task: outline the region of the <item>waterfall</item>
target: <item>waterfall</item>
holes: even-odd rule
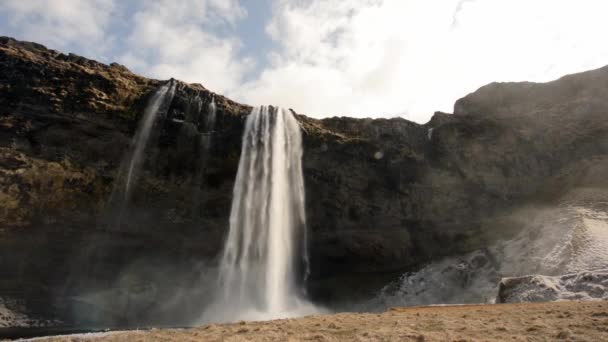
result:
[[[155,123],[160,114],[171,102],[173,98],[175,90],[175,83],[171,81],[164,84],[158,88],[149,100],[147,104],[135,134],[131,142],[131,146],[122,163],[115,181],[113,190],[106,209],[106,218],[102,219],[103,224],[118,228],[122,225],[123,216],[129,202],[133,188],[139,176],[144,159],[144,153],[150,137]]]
[[[211,144],[212,135],[215,127],[216,115],[216,106],[214,97],[212,97],[211,101],[208,106],[207,115],[205,118],[203,127],[205,132],[201,134],[201,149],[202,153],[206,156],[210,148]]]
[[[193,219],[199,218],[203,194],[201,188],[203,184],[207,162],[209,158],[209,154],[212,143],[212,139],[215,127],[216,115],[217,110],[214,97],[213,96],[208,106],[206,116],[199,126],[204,130],[199,135],[199,155],[197,169],[197,173],[194,179],[193,208],[192,207]]]
[[[257,320],[296,316],[315,312],[314,307],[303,299],[302,283],[308,271],[308,264],[306,240],[305,198],[301,159],[303,155],[301,134],[299,124],[288,110],[270,107],[259,107],[253,109],[246,121],[238,170],[234,187],[228,234],[220,261],[218,294],[216,302],[205,314],[205,320],[225,321],[242,319]]]
[[[212,97],[211,101],[208,108],[208,116],[206,117],[205,124],[205,128],[208,133],[212,132],[214,128],[216,119],[216,108],[215,97]]]
[[[133,141],[132,150],[129,160],[124,192],[124,199],[126,203],[130,196],[134,184],[137,179],[143,161],[144,151],[147,145],[152,129],[160,111],[164,104],[170,102],[174,96],[175,88],[174,82],[167,82],[157,90],[149,101],[139,125]]]

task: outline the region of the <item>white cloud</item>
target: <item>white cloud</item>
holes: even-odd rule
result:
[[[231,36],[220,36],[217,32],[224,26],[232,26],[247,14],[244,8],[235,0],[184,0],[180,1],[163,0],[154,2],[147,2],[133,15],[133,27],[126,44],[127,51],[119,57],[119,61],[147,75],[166,79],[172,77],[189,82],[199,82],[214,91],[227,92],[239,86],[243,76],[250,67],[251,63],[248,59],[239,59],[240,40]]]
[[[608,1],[601,0],[273,0],[272,16],[266,27],[267,36],[275,41],[277,48],[267,52],[268,61],[254,61],[265,66],[246,83],[243,78],[253,70],[254,60],[241,55],[257,55],[256,51],[246,50],[236,33],[238,26],[248,13],[239,0],[157,0],[128,2],[112,0],[2,0],[0,4],[1,28],[20,39],[33,40],[63,51],[71,51],[108,62],[115,59],[143,75],[165,79],[173,77],[190,82],[199,82],[212,90],[249,104],[272,104],[290,107],[313,116],[346,115],[378,117],[400,115],[419,122],[427,121],[435,110],[450,111],[455,100],[491,81],[547,81],[569,73],[595,68],[608,64],[608,44],[604,43],[608,25]],[[256,42],[248,42],[251,49],[256,49]],[[248,39],[260,39],[255,34]]]
[[[252,65],[252,61],[238,55],[242,45],[233,32],[239,21],[247,16],[247,12],[237,0],[161,0],[133,2],[129,3],[113,0],[5,0],[0,3],[0,13],[6,20],[0,26],[20,39],[35,41],[59,50],[75,52],[84,56],[109,62],[116,60],[147,76],[165,79],[173,77],[190,82],[199,82],[217,92],[227,92],[239,86],[244,75]]]
[[[314,116],[347,114],[361,116],[401,115],[419,122],[427,121],[435,110],[451,111],[455,100],[485,84],[494,81],[546,81],[562,75],[608,64],[608,45],[603,43],[608,24],[604,17],[608,10],[608,2],[601,0],[509,0],[445,0],[439,1],[417,0],[340,0],[294,1],[276,0],[274,6],[274,16],[267,28],[267,33],[279,43],[280,49],[270,54],[271,63],[258,78],[246,84],[233,94],[239,99],[254,104],[271,103],[290,107]]]
[[[0,14],[4,15],[6,19],[5,25],[7,25],[18,33],[20,39],[42,42],[54,48],[64,50],[75,46],[84,53],[92,55],[103,53],[110,43],[107,38],[105,32],[110,21],[115,5],[114,0],[3,0],[0,6]]]

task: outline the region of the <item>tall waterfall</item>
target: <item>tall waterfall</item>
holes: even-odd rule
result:
[[[206,316],[206,320],[235,320],[240,319],[255,320],[294,316],[315,312],[313,306],[303,299],[301,283],[306,276],[308,265],[306,239],[305,199],[301,160],[303,151],[299,124],[288,110],[270,107],[254,108],[246,122],[238,171],[234,187],[229,231],[220,262],[218,299]]]
[[[134,138],[126,177],[124,195],[125,201],[128,201],[134,184],[139,174],[143,160],[144,151],[150,136],[153,126],[164,103],[171,101],[174,95],[175,89],[175,85],[172,81],[164,84],[158,89],[149,101]]]

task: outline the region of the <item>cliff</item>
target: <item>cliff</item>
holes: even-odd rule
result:
[[[121,163],[150,95],[164,82],[137,76],[118,64],[105,65],[79,56],[62,54],[37,44],[1,37],[0,42],[0,252],[0,297],[16,298],[37,315],[60,315],[65,322],[77,318],[120,325],[155,319],[164,322],[177,322],[198,312],[205,301],[205,285],[214,280],[210,273],[226,230],[244,120],[251,108],[209,91],[200,85],[177,82],[176,94],[166,114],[158,121],[124,224],[118,228],[106,223],[113,214],[107,205]],[[424,126],[402,119],[311,118],[297,114],[304,133],[304,165],[312,274],[308,287],[312,298],[327,303],[368,290],[397,272],[412,270],[444,256],[470,252],[515,233],[525,223],[515,212],[525,207],[554,204],[573,190],[586,187],[606,187],[608,166],[608,67],[566,77],[546,84],[518,83],[490,84],[456,102],[454,114],[437,113]],[[217,106],[217,123],[212,136],[212,145],[203,169],[197,165],[202,152],[197,141],[206,112],[193,104],[198,100],[207,105],[214,96]],[[175,295],[187,291],[188,300]]]

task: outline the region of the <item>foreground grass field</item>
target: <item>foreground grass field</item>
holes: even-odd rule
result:
[[[345,313],[261,322],[241,322],[230,324],[212,324],[190,329],[156,329],[145,331],[118,332],[102,335],[93,335],[63,336],[44,339],[48,341],[80,341],[84,340],[103,341],[344,341],[505,341],[541,341],[564,340],[589,341],[608,341],[608,301],[597,301],[595,302],[567,302],[427,307],[397,308],[381,313]]]

